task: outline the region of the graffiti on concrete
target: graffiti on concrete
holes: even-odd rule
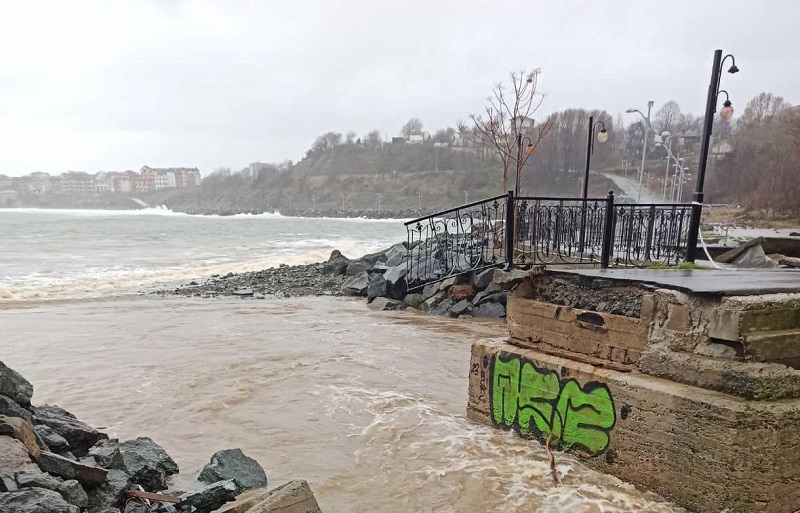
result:
[[[490,393],[493,422],[498,426],[515,429],[521,436],[540,436],[544,438],[552,437],[565,451],[575,448],[581,448],[593,455],[598,455],[607,449],[616,419],[615,409],[611,395],[606,385],[598,382],[586,382],[583,387],[573,378],[560,379],[555,371],[538,368],[532,361],[517,357],[506,359],[495,357],[491,361],[490,382]]]

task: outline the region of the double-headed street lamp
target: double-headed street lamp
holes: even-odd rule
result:
[[[599,120],[595,123],[593,116],[589,116],[589,126],[587,144],[587,149],[585,165],[585,169],[582,192],[582,199],[586,200],[588,196],[588,186],[590,166],[591,156],[594,151],[594,134],[598,124],[603,127],[597,134],[597,141],[604,144],[608,139],[608,133],[603,121]]]
[[[696,185],[692,206],[692,213],[687,242],[686,260],[690,262],[694,261],[699,234],[701,213],[704,196],[704,182],[714,118],[720,93],[725,92],[726,99],[720,112],[720,118],[724,121],[729,121],[734,113],[727,91],[720,90],[720,83],[723,65],[727,59],[731,58],[731,67],[727,70],[731,75],[740,71],[736,65],[734,56],[730,53],[723,58],[721,49],[717,49],[714,54],[710,84],[708,90],[703,132]]]
[[[654,101],[648,101],[647,117],[639,109],[627,109],[625,113],[637,113],[645,120],[641,166],[639,173],[639,188],[638,192],[637,203],[641,201],[642,184],[644,173],[644,167],[646,155],[647,141],[648,132],[653,130],[650,119],[651,110],[654,104]]]

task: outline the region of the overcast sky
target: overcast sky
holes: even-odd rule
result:
[[[641,1],[452,1],[257,1],[235,0],[203,1],[0,1],[0,174],[18,175],[39,170],[51,172],[137,169],[142,166],[198,166],[204,174],[222,165],[237,169],[255,161],[299,160],[318,134],[331,130],[364,134],[372,128],[393,136],[410,116],[420,117],[430,133],[482,109],[492,85],[515,69],[541,68],[540,90],[548,93],[541,114],[569,107],[603,108],[615,115],[630,107],[645,108],[646,102],[676,100],[684,111],[702,114],[714,48],[735,54],[741,73],[722,77],[739,113],[748,99],[761,91],[772,91],[794,104],[800,103],[800,1]]]

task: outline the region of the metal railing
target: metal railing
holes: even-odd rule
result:
[[[605,198],[588,198],[516,197],[510,192],[505,195],[471,203],[416,219],[405,223],[411,255],[407,262],[407,282],[410,291],[453,276],[495,267],[553,265],[646,266],[656,262],[672,265],[684,260],[692,211],[692,204],[615,204],[613,191]]]
[[[508,254],[506,227],[509,210],[509,194],[495,197],[471,203],[417,219],[405,223],[408,236],[408,245],[411,254],[407,262],[407,271],[406,280],[410,289],[419,288],[429,283],[445,279],[450,276],[507,264]]]

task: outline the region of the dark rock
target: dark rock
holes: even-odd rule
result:
[[[242,490],[248,490],[267,486],[267,476],[262,466],[255,460],[244,455],[239,448],[219,451],[212,456],[210,463],[204,466],[198,477],[198,481],[209,484],[230,479],[234,479]]]
[[[43,488],[29,488],[7,493],[0,493],[0,512],[5,513],[80,513],[79,508],[66,502],[59,493]]]
[[[404,304],[396,300],[385,297],[378,297],[371,302],[369,306],[371,309],[380,311],[401,309],[404,308]]]
[[[444,280],[439,283],[439,290],[445,291],[450,287],[456,284],[458,279],[458,277],[456,276],[452,276]]]
[[[421,302],[422,297],[421,294],[415,293],[406,295],[404,299],[404,303],[409,306],[413,308],[418,308]]]
[[[367,263],[372,266],[379,262],[386,262],[386,257],[384,252],[376,252],[378,253],[367,254],[358,259],[359,260]]]
[[[0,415],[5,415],[11,417],[19,417],[24,419],[30,423],[32,423],[32,416],[29,412],[14,401],[9,397],[0,394]]]
[[[369,277],[366,271],[355,276],[351,276],[345,280],[341,287],[341,292],[346,295],[357,296],[364,296],[367,294],[367,290],[369,283]]]
[[[345,272],[346,276],[354,276],[362,272],[370,270],[373,264],[362,260],[357,260],[355,261],[351,261],[348,265]]]
[[[125,491],[130,485],[130,477],[122,471],[118,470],[109,470],[106,481],[102,485],[88,489],[88,494],[89,512],[101,511],[106,508],[118,508],[123,504]]]
[[[238,289],[233,292],[232,294],[236,296],[240,296],[243,297],[248,296],[252,296],[254,295],[254,291],[250,288],[241,288],[243,289]]]
[[[454,301],[469,300],[474,297],[476,292],[475,288],[471,285],[467,284],[462,284],[458,285],[453,285],[447,289],[447,297],[454,300]]]
[[[502,304],[495,302],[486,302],[477,307],[473,311],[473,316],[478,317],[499,318],[504,317],[506,313],[505,309]]]
[[[375,264],[374,264],[370,270],[368,271],[371,273],[384,273],[389,268],[385,263],[379,262]]]
[[[388,284],[382,274],[374,273],[369,276],[369,283],[367,291],[367,298],[369,302],[376,298],[388,295],[389,289]]]
[[[26,472],[16,475],[16,481],[20,489],[31,488],[43,488],[54,491],[60,494],[66,502],[82,508],[88,507],[88,497],[85,491],[79,482],[75,480],[64,481],[61,479],[42,472]]]
[[[492,268],[486,270],[478,272],[474,275],[473,283],[476,289],[482,290],[489,286],[493,279],[494,273],[496,269]]]
[[[130,482],[140,485],[147,491],[160,491],[167,488],[167,482],[169,477],[179,472],[178,466],[165,450],[148,437],[142,437],[118,443],[110,441],[104,443],[103,448],[117,447],[122,457],[122,470],[130,476]]]
[[[8,367],[0,360],[0,395],[6,396],[15,402],[22,406],[28,406],[33,393],[33,386],[24,377],[14,370]]]
[[[393,285],[406,276],[408,269],[405,264],[390,267],[383,275],[386,281],[391,285]]]
[[[238,494],[242,491],[237,483],[234,479],[232,479],[211,484],[199,490],[189,492],[181,496],[181,510],[196,513],[209,513],[219,508],[226,503],[235,499]]]
[[[323,267],[323,273],[327,274],[340,275],[344,274],[349,263],[350,262],[348,258],[341,254],[340,250],[333,250],[328,260]]]
[[[44,442],[51,452],[62,455],[66,452],[70,452],[70,448],[66,439],[54,431],[53,429],[46,425],[40,424],[42,425],[35,425],[34,430],[39,437]]]
[[[43,405],[45,406],[34,406],[30,408],[33,415],[34,424],[48,426],[61,436],[66,439],[72,452],[77,456],[83,456],[87,453],[89,448],[96,444],[99,440],[108,438],[106,434],[100,432],[80,421],[72,414],[57,406]]]
[[[76,479],[82,484],[88,486],[96,486],[105,482],[108,471],[99,467],[84,464],[66,458],[47,451],[42,451],[37,462],[40,468],[44,471],[62,478],[66,480]]]
[[[790,231],[789,236],[794,237],[800,237],[800,232],[791,232]]]
[[[12,475],[18,472],[36,471],[36,465],[32,463],[30,455],[24,444],[20,441],[14,438],[7,436],[0,436],[0,475]]]
[[[102,441],[90,450],[88,456],[93,459],[96,465],[106,469],[126,470],[124,459],[120,450],[118,440],[110,440],[108,441]]]
[[[404,245],[401,243],[393,246],[385,253],[386,259],[386,265],[390,267],[399,265],[403,263],[408,254],[408,251]]]
[[[457,317],[463,314],[470,314],[473,308],[472,304],[466,299],[462,299],[450,308],[450,312],[452,315]]]
[[[83,509],[88,507],[88,496],[85,490],[77,480],[67,480],[69,481],[64,481],[60,488],[55,491],[59,492],[66,501]]]
[[[439,288],[439,283],[432,283],[425,286],[422,291],[421,296],[421,301],[424,301],[428,299],[438,292]]]
[[[433,313],[437,315],[448,315],[451,308],[455,305],[455,301],[449,298],[445,298],[433,309]]]
[[[444,291],[440,291],[435,294],[429,298],[423,301],[420,305],[420,310],[425,311],[430,311],[435,309],[446,297],[446,293]]]

